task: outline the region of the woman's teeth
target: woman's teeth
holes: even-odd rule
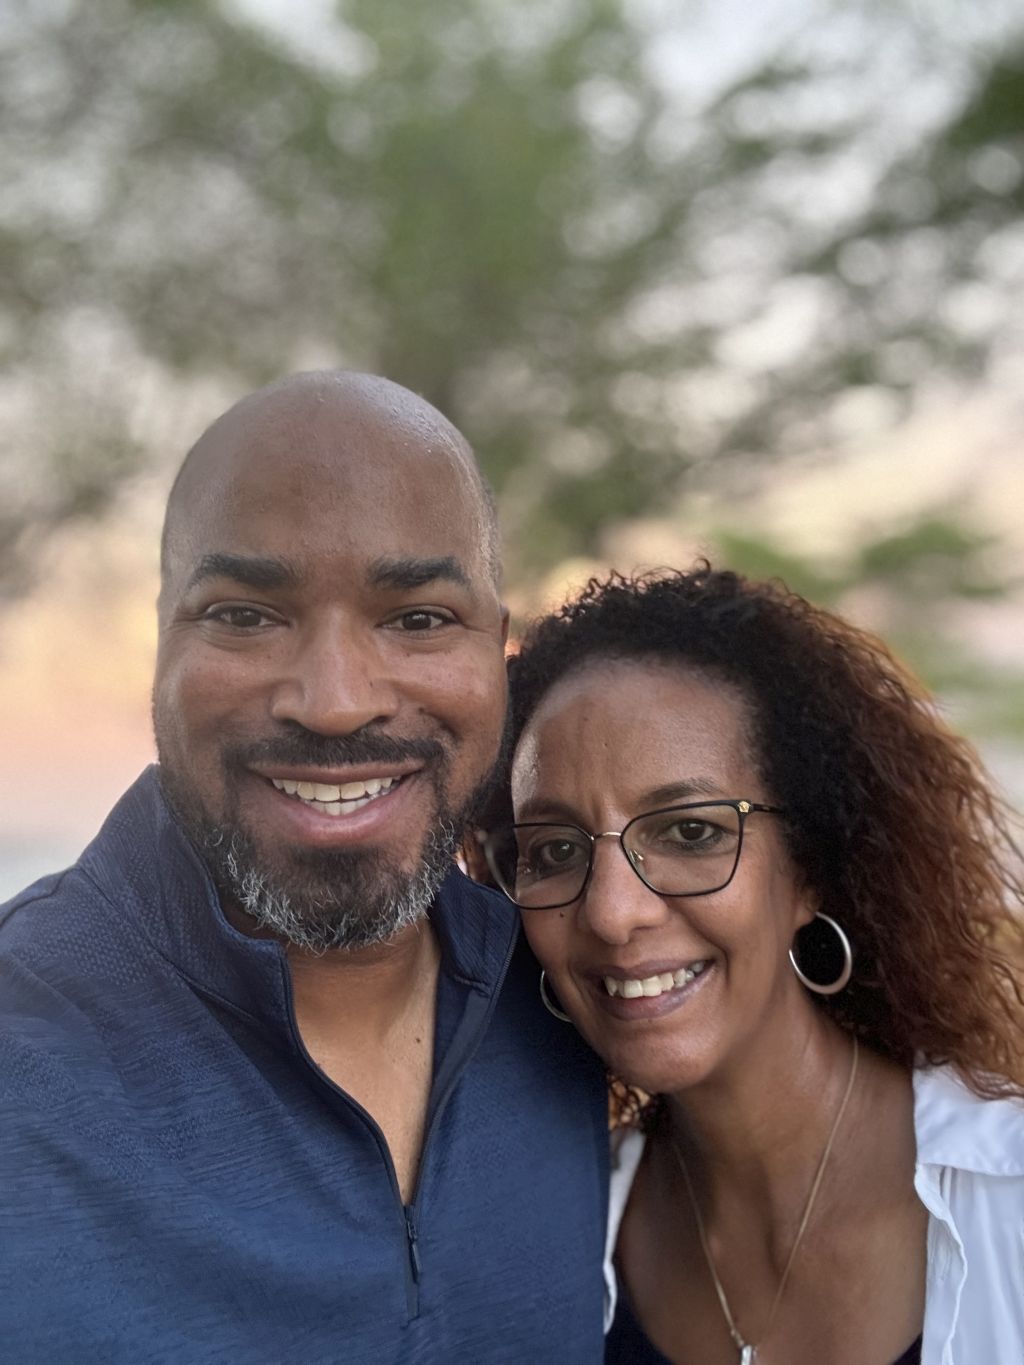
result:
[[[400,781],[400,777],[374,778],[337,785],[295,781],[284,779],[270,779],[276,789],[314,808],[320,813],[332,815],[347,815],[389,791]]]
[[[707,961],[699,961],[689,967],[644,978],[623,979],[607,976],[603,979],[606,990],[609,995],[632,999],[642,997],[656,997],[667,991],[680,988],[701,974],[707,966]]]

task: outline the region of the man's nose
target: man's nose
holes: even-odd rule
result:
[[[282,675],[275,684],[270,711],[275,720],[296,722],[306,729],[321,734],[350,734],[371,723],[381,724],[393,718],[401,705],[398,684],[373,629],[333,621],[301,629]]]
[[[672,913],[664,898],[649,889],[637,874],[635,864],[626,853],[618,836],[597,835],[593,850],[593,864],[588,884],[580,902],[579,913],[582,921],[596,937],[613,946],[625,946],[637,930],[654,927],[664,923]]]

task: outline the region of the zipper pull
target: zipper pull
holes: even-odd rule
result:
[[[414,1280],[418,1283],[421,1271],[421,1265],[417,1242],[418,1236],[413,1216],[412,1209],[407,1207],[405,1211],[405,1218],[410,1260]]]

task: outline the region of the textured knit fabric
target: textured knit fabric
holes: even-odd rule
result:
[[[602,1069],[570,1029],[549,1016],[538,1001],[536,969],[520,946],[513,907],[452,871],[431,915],[442,947],[433,1081],[419,1182],[411,1205],[404,1209],[382,1134],[366,1113],[311,1064],[296,1031],[285,955],[277,943],[245,937],[225,921],[206,872],[168,814],[152,769],[127,793],[76,867],[38,883],[0,910],[0,1359],[18,1365],[279,1365],[520,1362],[592,1365],[602,1353],[601,1257],[607,1198],[606,1111]]]

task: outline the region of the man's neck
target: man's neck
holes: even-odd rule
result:
[[[409,1201],[415,1187],[433,1073],[433,1051],[440,948],[430,921],[422,920],[385,945],[357,952],[337,951],[318,956],[289,949],[296,1025],[307,1053],[324,1075],[364,1108],[382,1130],[390,1152],[403,1201]]]
[[[436,934],[426,918],[385,943],[358,950],[334,950],[318,956],[290,946],[286,949],[291,972],[296,1019],[304,1038],[308,1028],[320,1034],[365,1038],[372,1034],[382,1041],[402,1029],[405,1018],[415,1013],[424,999],[434,998],[440,957]]]

